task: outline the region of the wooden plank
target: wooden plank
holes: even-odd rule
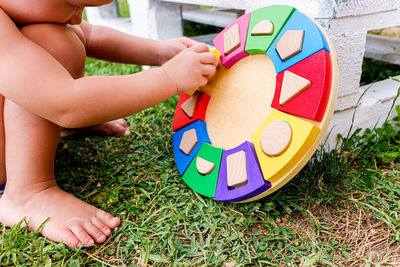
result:
[[[400,65],[400,38],[391,37],[369,34],[368,33],[366,42],[365,53],[365,57],[377,60],[388,62],[394,64]]]
[[[237,17],[236,12],[228,11],[222,11],[210,9],[196,8],[190,8],[184,7],[182,11],[182,19],[195,22],[224,28],[232,23]]]

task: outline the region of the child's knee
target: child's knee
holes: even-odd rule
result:
[[[21,28],[21,32],[28,38],[43,48],[66,68],[74,78],[83,77],[86,53],[83,36],[79,33],[80,29],[81,28],[67,25],[46,23],[41,23],[39,24],[33,24],[27,25]]]

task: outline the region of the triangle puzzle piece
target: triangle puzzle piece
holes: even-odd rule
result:
[[[268,35],[272,35],[274,32],[274,27],[273,23],[269,20],[264,20],[262,21],[261,21],[253,27],[252,32],[251,30],[251,35],[259,36]]]
[[[280,98],[279,102],[281,106],[286,104],[302,92],[311,86],[312,83],[308,80],[289,71],[285,71],[282,86]]]
[[[184,112],[189,118],[193,118],[193,117],[195,110],[198,98],[198,92],[197,90],[194,94],[181,105],[181,108]]]

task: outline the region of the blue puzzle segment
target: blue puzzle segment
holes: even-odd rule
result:
[[[305,15],[298,11],[295,11],[282,29],[277,37],[268,50],[267,54],[273,62],[277,73],[279,73],[296,64],[306,58],[321,50],[321,49],[325,49],[328,53],[330,52],[328,43],[324,36],[318,27],[312,20]],[[295,30],[304,31],[304,39],[302,49],[300,53],[284,61],[283,62],[276,49],[277,44],[287,30]]]
[[[205,122],[198,120],[181,129],[173,134],[173,147],[175,159],[176,164],[180,174],[183,175],[187,168],[198,152],[204,143],[208,143],[211,144],[207,131],[207,127]],[[188,156],[180,150],[180,145],[183,135],[187,131],[192,129],[195,129],[198,141],[196,145],[192,151]]]

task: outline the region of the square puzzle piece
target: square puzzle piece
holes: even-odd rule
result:
[[[207,143],[203,143],[203,144],[196,156],[187,169],[183,176],[183,179],[185,182],[191,189],[200,194],[209,197],[214,197],[217,183],[223,149],[213,147],[213,146]],[[200,157],[205,160],[215,165],[213,169],[209,175],[204,175],[199,172],[197,168],[197,158]]]
[[[309,18],[305,15],[297,11],[295,11],[282,29],[281,31],[268,50],[267,54],[273,62],[277,73],[279,73],[285,70],[306,58],[315,53],[323,49],[329,52],[329,46],[324,36],[321,32],[317,25]],[[284,61],[283,62],[276,49],[277,44],[286,32],[287,31],[304,31],[304,38],[301,52],[298,54]]]
[[[259,129],[253,133],[252,138],[260,164],[264,179],[272,183],[280,178],[297,164],[298,164],[302,157],[309,149],[315,140],[319,133],[320,129],[313,124],[304,120],[288,114],[272,109],[270,114]],[[265,154],[261,146],[261,139],[265,128],[272,122],[277,120],[282,120],[289,124],[292,130],[292,138],[287,150],[280,155],[275,157],[269,156]]]
[[[176,164],[180,174],[182,175],[186,170],[189,165],[193,160],[197,153],[200,149],[204,143],[211,143],[210,139],[209,139],[206,127],[206,123],[202,121],[198,120],[176,132],[173,135],[173,145],[174,153]],[[190,153],[188,155],[180,149],[182,140],[184,134],[194,129],[196,131],[197,142],[194,148],[190,149]]]
[[[210,96],[202,92],[194,92],[198,94],[195,108],[193,114],[192,118],[189,117],[181,107],[188,99],[192,97],[191,95],[185,93],[180,96],[176,109],[173,122],[173,126],[172,128],[174,132],[185,126],[197,120],[205,120],[206,111],[210,98]]]
[[[277,75],[275,95],[272,102],[271,107],[281,111],[316,121],[322,121],[330,94],[330,89],[332,76],[331,71],[331,56],[324,50],[320,50],[320,51],[307,58]],[[287,103],[283,105],[280,104],[281,91],[283,82],[284,75],[287,70],[306,79],[311,82],[311,86],[302,92]]]
[[[249,33],[247,39],[245,50],[248,54],[252,55],[257,54],[265,54],[268,49],[279,33],[284,25],[290,17],[295,10],[295,8],[287,6],[279,5],[270,6],[259,9],[252,12],[249,23]],[[265,20],[269,20],[273,25],[273,33],[270,35],[256,36],[258,35],[252,35],[251,32],[256,25]]]
[[[220,171],[214,200],[225,202],[237,202],[246,200],[256,196],[264,192],[270,188],[271,184],[264,180],[258,160],[254,146],[251,142],[246,141],[239,146],[233,149],[224,151],[222,157]],[[226,157],[241,151],[245,151],[246,153],[247,176],[248,178],[247,184],[237,188],[229,188],[227,184],[227,164]]]
[[[216,37],[213,41],[214,45],[217,50],[221,52],[221,58],[220,56],[221,64],[227,68],[229,68],[237,62],[243,58],[248,56],[248,53],[245,52],[246,41],[247,37],[250,17],[250,13],[249,13],[242,16],[233,22],[230,26],[226,28],[220,33]],[[239,35],[240,43],[239,47],[228,54],[223,53],[225,52],[224,44],[224,37],[225,33],[229,31],[232,27],[238,27],[234,25],[238,25],[239,29]]]

